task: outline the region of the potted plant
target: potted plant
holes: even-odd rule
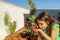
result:
[[[36,22],[36,18],[34,14],[36,10],[35,7],[36,9],[34,2],[33,4],[32,0],[28,0],[28,3],[30,7],[30,17],[28,17],[26,18],[27,22],[25,22],[25,26],[27,29],[23,31],[22,35],[23,33],[22,37],[26,37],[27,39],[28,40],[32,40],[37,38],[38,36],[38,34],[35,34],[33,29],[38,29],[40,27],[38,27]]]
[[[38,29],[39,27],[38,28],[37,24],[35,20],[35,16],[33,14],[31,17],[27,18],[27,22],[25,22],[25,26],[26,28],[21,35],[21,37],[26,38],[28,39],[26,40],[37,40],[38,34],[34,32],[34,29]]]
[[[37,40],[38,36],[38,34],[37,33],[33,33],[30,35],[30,39],[33,40]]]
[[[8,32],[8,34],[5,38],[4,40],[12,40],[12,38],[10,36],[15,33],[16,25],[16,21],[12,21],[11,23],[11,17],[10,19],[9,13],[6,12],[4,18],[4,23],[6,27],[6,32]]]

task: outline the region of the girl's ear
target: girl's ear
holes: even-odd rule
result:
[[[48,24],[50,24],[48,20],[47,23]]]

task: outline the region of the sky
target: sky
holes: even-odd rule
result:
[[[36,9],[60,9],[60,5],[58,4],[60,4],[60,0],[32,0],[36,6]],[[3,0],[6,2],[13,4],[17,6],[21,6],[21,7],[29,9],[29,6],[27,0]]]

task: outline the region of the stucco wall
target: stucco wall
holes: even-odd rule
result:
[[[16,31],[23,27],[24,25],[24,14],[29,14],[29,10],[28,10],[24,8],[13,5],[8,3],[2,2],[0,2],[0,40],[3,40],[6,35],[7,35],[6,30],[6,28],[4,24],[4,18],[5,12],[8,12],[10,16],[12,19],[12,21],[17,21],[17,26]]]

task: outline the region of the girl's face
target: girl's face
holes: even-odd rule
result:
[[[42,21],[38,20],[37,21],[37,22],[39,26],[39,28],[43,29],[42,30],[48,27],[48,24],[44,21],[40,20]]]

